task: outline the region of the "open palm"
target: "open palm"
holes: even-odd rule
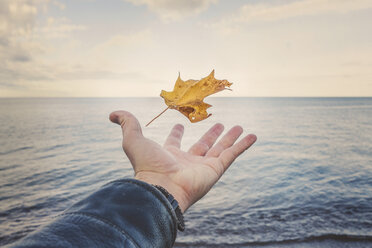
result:
[[[121,125],[123,134],[123,149],[131,162],[135,172],[135,178],[151,184],[159,185],[167,189],[177,200],[183,212],[194,203],[206,194],[224,173],[233,161],[256,141],[256,136],[252,134],[248,135],[235,144],[235,142],[244,130],[240,126],[236,126],[231,129],[215,144],[216,141],[223,131],[223,124],[216,124],[208,131],[186,152],[180,149],[181,140],[183,135],[183,126],[178,124],[174,126],[165,142],[166,143],[162,146],[151,140],[144,137],[138,120],[131,114],[125,111],[117,111],[110,114],[110,120],[115,123]]]

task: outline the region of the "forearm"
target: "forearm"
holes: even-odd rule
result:
[[[109,183],[85,199],[75,204],[61,215],[54,221],[40,230],[30,235],[18,243],[13,247],[172,247],[176,237],[177,230],[175,213],[166,198],[162,194],[149,184],[137,180],[129,179],[124,179]]]

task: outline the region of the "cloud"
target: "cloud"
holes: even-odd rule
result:
[[[232,28],[245,23],[258,22],[266,22],[275,21],[302,16],[312,16],[326,14],[342,14],[354,11],[372,8],[372,1],[368,0],[355,0],[351,1],[347,0],[303,0],[299,1],[296,1],[283,4],[267,4],[263,3],[251,4],[247,4],[239,8],[238,12],[226,17],[215,23],[210,23],[206,25],[207,27],[214,26],[225,28]]]
[[[72,24],[71,21],[66,18],[61,18],[55,19],[57,18],[48,17],[46,25],[39,27],[35,28],[35,33],[36,33],[44,38],[52,39],[65,38],[69,36],[72,32],[85,30],[87,29],[85,26],[81,25]]]
[[[31,57],[25,54],[17,54],[13,56],[12,59],[13,61],[22,62],[27,62],[31,60]]]
[[[0,3],[0,52],[1,56],[0,63],[0,86],[12,85],[16,87],[24,86],[30,82],[45,81],[55,78],[53,64],[44,61],[42,57],[49,52],[50,46],[49,39],[65,38],[74,31],[86,29],[83,26],[71,24],[66,18],[54,19],[50,17],[46,23],[38,23],[38,17],[44,13],[50,3],[48,0],[2,0]],[[56,0],[52,4],[58,4]]]
[[[132,58],[143,55],[143,46],[147,47],[152,42],[152,33],[148,30],[141,31],[128,34],[113,34],[100,43],[86,44],[76,37],[74,33],[85,31],[87,27],[73,22],[68,18],[51,16],[48,12],[49,6],[57,6],[60,11],[64,10],[64,5],[58,5],[57,1],[49,0],[0,0],[0,97],[17,96],[59,96],[79,94],[88,96],[93,84],[94,91],[99,92],[102,85],[114,85],[120,88],[123,81],[139,83],[147,81],[145,76],[136,70],[132,64],[137,62]]]
[[[146,29],[132,33],[124,34],[116,34],[108,38],[102,42],[94,45],[95,46],[90,49],[88,57],[90,57],[92,61],[99,61],[100,66],[104,65],[107,68],[112,71],[121,72],[124,70],[128,71],[137,70],[136,68],[140,68],[148,59],[149,54],[152,54],[153,49],[154,35],[150,30]]]
[[[35,18],[38,12],[38,8],[36,6],[37,4],[41,5],[47,1],[18,1],[4,0],[0,2],[0,37],[10,39],[16,35],[23,35],[30,34],[34,26],[35,22]]]
[[[0,63],[0,84],[4,85],[13,84],[18,81],[26,75],[28,76],[38,70],[33,70],[27,65],[32,61],[33,54],[41,52],[41,46],[34,41],[33,40],[33,33],[36,23],[36,18],[39,11],[42,8],[47,4],[48,0],[21,0],[17,1],[7,0],[0,1],[0,52],[1,56]]]
[[[100,81],[98,80],[107,81],[123,81],[124,79],[129,80],[127,79],[134,80],[143,79],[143,75],[137,72],[116,72],[108,69],[102,68],[90,68],[86,66],[75,65],[69,68],[66,68],[62,71],[58,71],[59,74],[57,75],[59,80],[64,80],[68,81],[72,80],[76,81],[85,80],[91,80]]]
[[[104,43],[100,45],[102,46],[113,47],[122,46],[135,45],[142,42],[147,42],[152,39],[152,34],[150,30],[142,30],[144,31],[139,31],[135,33],[123,35],[124,34],[115,35],[112,37],[108,38],[108,40]]]
[[[121,50],[129,50],[138,49],[139,47],[143,47],[143,45],[147,45],[151,44],[153,37],[153,33],[149,30],[143,30],[135,33],[122,35],[124,34],[113,35],[115,36],[110,37],[104,42],[100,44],[99,44],[94,48],[94,52],[101,53],[108,53],[112,52],[116,53]]]
[[[185,17],[195,15],[200,13],[204,11],[212,4],[217,2],[217,0],[124,0],[131,3],[138,5],[146,5],[149,10],[159,15],[162,20],[167,21],[172,21],[181,19]]]
[[[58,7],[60,10],[63,10],[67,7],[65,5],[57,1],[54,1],[52,2],[54,6]]]

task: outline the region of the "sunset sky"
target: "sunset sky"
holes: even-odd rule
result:
[[[182,79],[199,79],[206,76],[214,69],[216,78],[233,82],[232,91],[220,92],[218,96],[372,96],[372,0],[366,0],[226,0],[0,0],[0,97],[104,97],[159,96],[161,89],[171,90],[180,71]]]

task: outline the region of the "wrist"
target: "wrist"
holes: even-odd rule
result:
[[[149,172],[140,172],[135,174],[135,179],[145,182],[152,185],[157,185],[162,187],[168,191],[177,201],[181,211],[183,213],[186,211],[189,206],[187,199],[186,201],[185,193],[183,193],[183,191],[181,187],[171,182],[166,176],[162,175],[157,175],[157,173]]]

